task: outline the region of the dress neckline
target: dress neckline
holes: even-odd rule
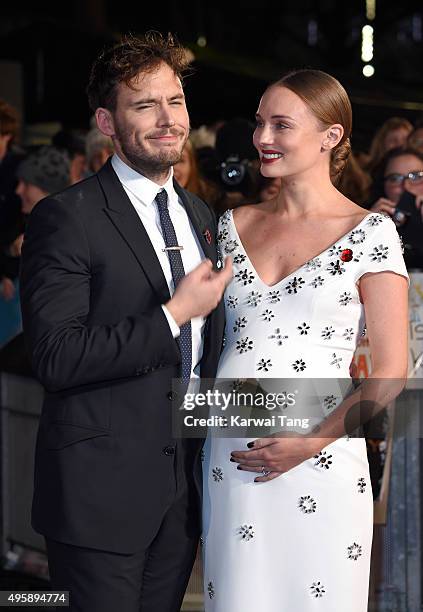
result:
[[[233,208],[230,211],[230,220],[236,237],[241,247],[252,270],[259,281],[269,290],[273,289],[281,284],[295,274],[296,274],[310,262],[322,256],[341,241],[354,231],[358,229],[366,220],[376,213],[370,213],[364,216],[360,222],[351,228],[333,243],[317,254],[303,263],[288,274],[272,285],[269,285],[263,281],[252,262],[238,233],[233,215]]]

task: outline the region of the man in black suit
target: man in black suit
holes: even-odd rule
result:
[[[215,242],[215,219],[207,205],[172,181],[172,165],[179,159],[190,128],[180,76],[186,62],[184,50],[169,37],[149,33],[143,40],[131,37],[100,55],[93,67],[88,88],[90,104],[95,111],[99,129],[113,139],[116,153],[97,174],[39,203],[31,214],[24,241],[21,288],[24,328],[34,370],[47,391],[37,441],[32,523],[46,538],[53,588],[71,590],[71,610],[87,612],[173,612],[179,610],[195,556],[200,528],[201,440],[177,439],[172,429],[172,378],[214,377],[222,343],[224,320],[221,296],[232,275],[230,260],[219,270]]]

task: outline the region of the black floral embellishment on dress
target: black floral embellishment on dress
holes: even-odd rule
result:
[[[253,349],[254,344],[252,340],[248,337],[246,337],[241,339],[236,342],[236,350],[238,350],[240,354],[247,352]]]
[[[354,333],[353,328],[346,328],[343,334],[343,336],[347,341],[351,341],[353,339]]]
[[[239,332],[241,329],[246,327],[248,321],[247,320],[243,315],[242,317],[238,317],[234,323],[233,330],[235,332]]]
[[[328,252],[329,257],[338,256],[340,255],[342,251],[342,248],[343,247],[334,245],[334,246],[331,247]]]
[[[404,254],[404,244],[402,238],[398,233],[397,235],[399,244],[401,251],[402,254]]]
[[[254,536],[254,531],[252,525],[248,525],[244,524],[239,528],[238,532],[241,536],[243,540],[247,541],[251,540]]]
[[[352,545],[348,546],[348,559],[350,559],[356,561],[362,554],[362,546],[354,542]]]
[[[235,309],[238,304],[238,297],[234,296],[228,296],[227,300],[227,304],[228,308]]]
[[[246,298],[247,305],[249,306],[256,307],[261,303],[262,299],[262,294],[257,291],[251,291]]]
[[[331,326],[326,326],[322,331],[321,335],[324,340],[330,340],[335,332],[335,329],[330,325]]]
[[[281,294],[279,290],[272,290],[274,291],[270,291],[267,293],[267,297],[270,303],[276,303],[280,302],[281,298]]]
[[[246,259],[246,256],[243,254],[240,253],[235,255],[233,260],[235,264],[239,264],[243,263]]]
[[[225,211],[220,218],[219,223],[219,224],[223,225],[227,225],[229,221],[231,214],[231,210],[229,209]]]
[[[228,238],[229,236],[229,232],[227,228],[223,228],[218,234],[217,238],[218,242],[222,242]]]
[[[353,262],[359,262],[362,256],[363,256],[363,252],[361,251],[357,252],[356,252],[353,258]]]
[[[330,262],[326,269],[332,276],[341,275],[346,271],[344,266],[343,268],[343,262],[342,262],[338,260]]]
[[[231,384],[231,388],[232,392],[237,393],[241,390],[245,382],[245,379],[235,379]]]
[[[324,407],[329,410],[335,407],[337,402],[337,398],[333,394],[325,397],[324,396],[323,404],[324,402]]]
[[[357,229],[355,230],[354,230],[349,234],[348,238],[351,243],[355,245],[364,242],[366,235],[363,229]]]
[[[299,508],[303,513],[308,514],[316,512],[316,509],[317,505],[314,499],[309,495],[305,496],[303,496],[299,498],[298,505]]]
[[[270,337],[269,335],[269,339],[275,340],[277,345],[281,347],[284,343],[284,340],[288,339],[288,335],[283,335],[280,329],[281,328],[277,328],[274,333]]]
[[[215,590],[212,582],[210,581],[208,584],[207,589],[210,600],[211,598],[212,600],[215,595]]]
[[[310,330],[310,326],[305,322],[304,322],[298,326],[297,327],[300,333],[300,335],[307,335],[309,330]]]
[[[378,214],[374,214],[369,217],[367,221],[367,224],[371,226],[376,226],[380,224],[383,220],[383,216],[379,213]]]
[[[252,283],[254,279],[254,275],[246,269],[243,270],[238,272],[235,276],[236,281],[241,283],[245,286]]]
[[[331,458],[332,460],[332,455],[327,455],[327,451],[321,451],[316,456],[315,454],[314,459],[318,459],[317,460],[314,465],[324,469],[329,469],[329,468],[332,463]]]
[[[272,310],[266,309],[261,315],[264,321],[269,322],[273,319],[275,315],[274,314]]]
[[[300,277],[295,277],[285,286],[285,290],[286,290],[288,294],[297,294],[297,293],[302,287],[305,283],[305,281]]]
[[[313,582],[310,588],[311,594],[313,596],[316,598],[324,597],[323,596],[325,593],[325,589],[321,582],[319,581],[317,582]]]
[[[239,245],[237,241],[235,240],[229,240],[224,247],[225,252],[228,254],[232,253]]]
[[[321,276],[319,275],[311,281],[310,285],[314,288],[318,288],[318,287],[323,285],[325,279]]]
[[[321,262],[320,258],[317,257],[305,263],[305,268],[307,272],[315,271],[321,267]]]
[[[333,353],[332,356],[332,361],[330,361],[330,365],[334,365],[339,369],[341,368],[340,363],[344,359],[341,357],[337,357],[336,353]]]
[[[258,370],[262,370],[268,372],[272,365],[271,359],[264,360],[266,359],[263,358],[258,362],[257,367]]]
[[[292,365],[293,369],[297,372],[301,372],[305,370],[306,368],[306,363],[301,359],[297,359],[296,361],[292,363]]]
[[[384,246],[381,244],[378,246],[374,247],[373,251],[369,255],[372,261],[376,261],[376,262],[380,263],[388,258],[388,254],[389,250],[388,247]]]
[[[341,294],[339,298],[339,304],[343,306],[345,306],[349,304],[352,300],[352,297],[351,292],[345,292]]]
[[[358,492],[360,493],[364,493],[366,489],[367,484],[364,478],[362,477],[360,478],[359,478],[357,482]]]
[[[213,477],[215,482],[219,482],[223,480],[223,470],[219,467],[215,467],[217,468],[213,468],[212,473]]]

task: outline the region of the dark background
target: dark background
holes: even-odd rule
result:
[[[376,19],[370,23],[375,28],[374,77],[366,78],[362,75],[361,44],[361,29],[366,23],[366,0],[282,0],[278,2],[255,2],[228,0],[224,2],[198,2],[176,1],[136,2],[104,0],[75,0],[68,2],[13,3],[9,1],[0,7],[0,60],[19,61],[23,68],[24,96],[24,119],[27,124],[46,121],[59,121],[70,127],[87,127],[90,115],[86,100],[85,91],[90,64],[101,48],[119,38],[122,33],[131,32],[135,34],[151,29],[176,33],[180,41],[193,50],[196,59],[194,74],[185,81],[192,126],[240,116],[252,119],[265,84],[292,68],[311,67],[325,70],[340,79],[351,96],[354,109],[353,145],[359,149],[365,148],[374,130],[389,116],[402,115],[413,121],[423,114],[422,37],[423,3],[417,0],[376,0]],[[206,36],[206,47],[197,46],[198,36]],[[314,22],[317,29],[315,40],[309,36]]]

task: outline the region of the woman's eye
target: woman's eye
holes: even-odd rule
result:
[[[280,123],[276,123],[275,126],[278,129],[285,129],[289,126],[284,125],[286,124]]]

